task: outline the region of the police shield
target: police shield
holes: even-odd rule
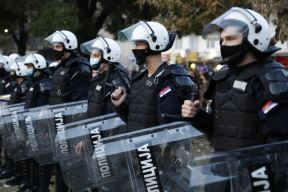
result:
[[[42,106],[44,107],[40,107],[26,110],[15,110],[10,113],[3,116],[2,117],[3,123],[4,121],[5,130],[9,135],[8,140],[9,138],[9,142],[8,144],[7,142],[5,147],[12,158],[17,161],[18,160],[26,159],[31,157],[29,145],[30,140],[29,133],[31,131],[28,126],[26,122],[27,119],[31,119],[31,116],[39,118],[37,115],[42,113],[39,113],[47,108],[47,106]],[[41,117],[40,118],[43,118],[43,116]]]
[[[191,171],[186,175],[190,175],[185,187],[188,191],[229,191],[233,192],[252,191],[288,191],[288,185],[287,177],[288,171],[288,141],[257,146],[219,153],[215,153],[210,155],[205,155],[193,158],[193,159],[189,166]]]
[[[16,111],[20,110],[19,111],[24,109],[24,103],[17,103],[19,104],[8,105],[2,106],[0,111],[0,115],[3,116],[3,115],[11,113],[12,111]]]
[[[204,191],[208,192],[217,191],[229,191],[229,182],[236,176],[231,173],[230,168],[231,168],[230,164],[231,160],[229,155],[226,153],[212,153],[210,154],[197,156],[192,159],[187,167],[180,178],[182,179],[177,178],[178,181],[182,180],[182,184],[175,186],[177,189],[177,191]],[[176,179],[174,175],[173,177]]]
[[[0,130],[3,142],[3,145],[10,157],[15,158],[15,160],[22,159],[21,155],[18,159],[18,155],[19,153],[24,154],[23,147],[22,147],[26,140],[25,135],[20,128],[20,125],[18,120],[18,116],[17,112],[21,111],[25,108],[23,104],[17,104],[15,105],[11,105],[1,109],[1,113],[2,113],[1,117]]]
[[[2,132],[6,130],[4,130],[5,126],[4,117],[6,115],[12,114],[11,113],[16,111],[16,112],[20,111],[24,109],[24,103],[18,103],[20,104],[9,105],[3,106],[0,110],[0,117],[1,115],[0,122],[0,133],[3,134]],[[6,123],[7,121],[9,119],[6,119]]]
[[[114,113],[70,124],[66,126],[66,142],[68,149],[65,154],[61,147],[64,141],[60,138],[56,136],[55,142],[58,149],[58,156],[61,168],[66,184],[74,191],[82,191],[93,188],[97,185],[97,177],[95,177],[95,172],[96,165],[93,165],[92,156],[94,151],[94,147],[93,143],[98,141],[103,137],[107,137],[121,133],[127,132],[125,123]]]
[[[0,95],[0,109],[1,109],[7,106],[9,102],[10,98],[10,94],[6,94],[8,95]]]
[[[200,132],[187,123],[181,122],[176,122],[168,124],[138,131],[119,135],[103,139],[93,143],[95,147],[93,157],[98,185],[98,190],[115,191],[176,191],[172,187],[176,185],[180,185],[185,181],[182,174],[189,169],[189,164],[194,155],[198,153],[198,149],[194,148],[193,143],[199,139],[206,137]]]
[[[230,186],[232,191],[288,191],[288,182],[287,178],[288,172],[288,141],[252,147],[234,151],[231,154],[231,160],[230,164],[231,170],[231,175],[237,175],[231,181]]]
[[[87,109],[87,100],[83,101],[80,101],[50,106],[39,111],[32,111],[25,120],[26,122],[27,133],[32,134],[27,136],[30,141],[30,149],[31,157],[37,161],[41,165],[51,164],[55,162],[55,148],[54,144],[55,136],[65,137],[65,124],[71,122],[80,120],[85,117]]]

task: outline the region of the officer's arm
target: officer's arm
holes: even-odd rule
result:
[[[205,111],[201,109],[198,111],[196,116],[190,119],[186,119],[181,117],[181,107],[184,101],[185,100],[191,97],[191,93],[186,93],[187,95],[180,94],[175,83],[174,84],[172,80],[166,80],[159,91],[157,95],[157,99],[156,104],[158,123],[159,122],[162,124],[176,121],[181,120],[185,120],[189,121],[194,125],[200,126],[203,127],[209,125],[209,127],[212,123],[213,115],[211,114],[206,113]]]
[[[41,83],[39,86],[39,93],[37,95],[36,102],[37,106],[48,105],[49,103],[49,96],[51,88],[51,82],[49,81],[44,82],[46,83]]]
[[[177,94],[176,87],[173,85],[172,80],[166,80],[161,86],[157,94],[156,105],[157,119],[160,124],[163,124],[181,120],[181,106],[184,101],[184,100],[180,98]]]
[[[259,106],[260,110],[258,114],[259,115],[260,123],[259,129],[262,134],[264,141],[268,143],[280,141],[288,139],[288,127],[287,129],[288,121],[287,115],[288,113],[288,94],[286,90],[288,89],[287,85],[288,77],[285,69],[278,70],[272,70],[265,74],[260,76],[260,81],[254,84],[254,91],[259,102]]]
[[[122,69],[121,65],[116,65],[115,68],[115,75],[113,80],[112,83],[115,88],[117,88],[121,87],[125,89],[127,95],[128,94],[129,96],[130,91],[130,87],[131,81],[127,73]],[[127,98],[129,97],[127,96],[124,102],[117,107],[116,107],[111,103],[112,106],[115,111],[122,120],[127,123],[128,121],[129,107]],[[113,99],[112,97],[111,99]]]
[[[287,115],[288,113],[288,104],[280,104],[280,103],[276,106],[267,113],[264,121],[262,126],[260,128],[262,129],[264,136],[265,142],[268,143],[274,142],[283,141],[288,139],[288,127],[287,129],[288,121]],[[263,110],[261,113],[263,114]],[[272,105],[274,104],[269,104]]]
[[[117,107],[113,106],[115,111],[120,118],[126,123],[128,122],[129,106],[126,98],[126,102],[125,100],[122,104]]]
[[[88,95],[88,91],[89,83],[91,76],[91,71],[89,67],[83,64],[83,65],[78,68],[78,70],[73,71],[71,76],[70,78],[70,82],[72,93],[72,100],[75,101],[83,100],[87,99]]]
[[[33,83],[29,80],[25,80],[25,81],[21,83],[19,93],[21,102],[25,102],[26,97],[26,93],[27,93],[29,88],[32,84]]]
[[[276,142],[286,140],[288,139],[288,127],[287,129],[288,121],[287,115],[288,113],[288,104],[287,102],[283,102],[284,100],[279,97],[274,97],[273,99],[273,95],[266,90],[265,90],[262,84],[258,83],[255,88],[256,96],[259,101],[260,106],[260,110],[258,114],[259,115],[260,123],[259,129],[262,135],[264,142],[267,143]],[[265,98],[263,98],[263,95],[265,95]]]

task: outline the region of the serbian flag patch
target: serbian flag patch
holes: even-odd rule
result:
[[[161,90],[159,94],[160,98],[162,97],[171,91],[171,88],[168,86],[165,87],[165,88]]]
[[[278,105],[279,104],[274,102],[270,100],[266,102],[262,108],[262,112],[265,114],[266,114]]]

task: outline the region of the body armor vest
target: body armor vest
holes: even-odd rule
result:
[[[25,106],[25,108],[29,108],[36,107],[42,105],[49,104],[47,103],[39,103],[37,98],[41,95],[48,98],[51,88],[51,79],[47,78],[43,78],[43,79],[36,81],[29,89],[26,95]]]
[[[261,133],[260,126],[259,112],[265,103],[269,100],[275,98],[276,102],[281,99],[281,94],[273,95],[271,88],[273,84],[282,85],[287,84],[288,75],[282,75],[282,79],[280,74],[287,74],[287,72],[280,64],[271,62],[263,64],[255,62],[242,70],[236,73],[227,68],[225,68],[214,75],[213,79],[216,83],[215,92],[215,110],[213,136],[212,140],[216,149],[223,150],[227,150],[251,146],[263,143],[264,138]],[[257,93],[257,89],[254,88],[257,84],[262,86],[264,92],[262,98],[260,99],[256,97]],[[283,72],[278,74],[277,77],[271,78],[275,72]],[[284,89],[279,89],[280,91]]]

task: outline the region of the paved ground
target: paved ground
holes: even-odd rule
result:
[[[3,185],[4,184],[0,183],[0,192],[17,192],[18,188],[18,186],[15,186],[7,188],[3,187]],[[50,185],[50,192],[55,192],[54,188],[55,186],[54,185]],[[53,176],[52,181],[54,178]]]
[[[0,192],[17,192],[17,187],[4,188],[3,186],[0,186]]]

